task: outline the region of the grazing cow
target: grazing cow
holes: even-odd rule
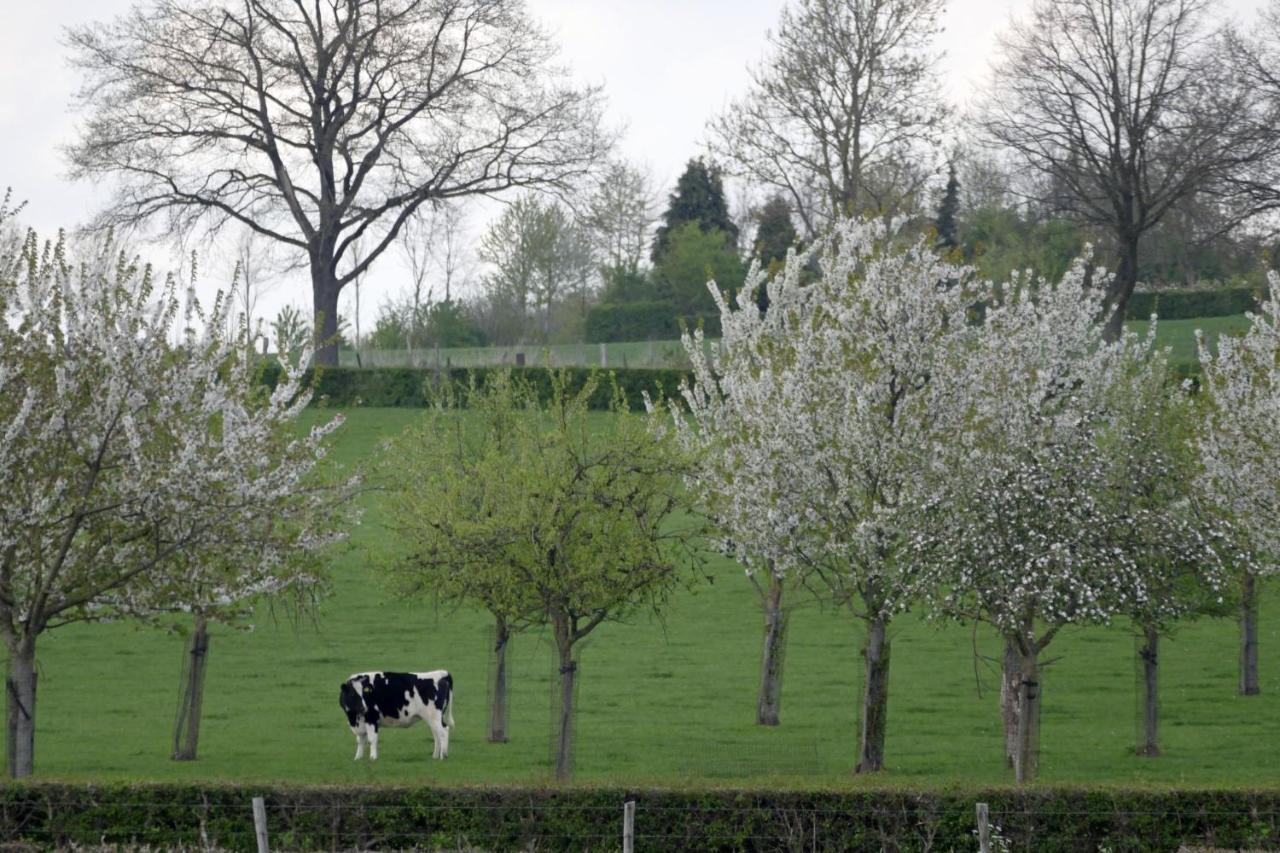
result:
[[[452,704],[452,677],[445,669],[422,673],[372,672],[355,674],[341,684],[339,700],[357,741],[356,760],[362,758],[366,737],[369,744],[371,761],[378,758],[378,730],[380,726],[407,727],[420,718],[426,721],[431,730],[434,743],[433,758],[445,759],[448,754],[449,726],[453,725]]]

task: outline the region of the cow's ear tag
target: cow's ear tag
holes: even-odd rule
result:
[[[368,684],[363,687],[363,692],[367,694],[371,692],[371,688]]]

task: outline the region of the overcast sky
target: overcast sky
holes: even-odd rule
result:
[[[784,0],[527,0],[532,13],[557,36],[564,58],[580,78],[605,83],[612,122],[626,127],[621,153],[649,167],[665,194],[688,158],[699,153],[706,121],[746,88],[746,68],[762,58],[766,31],[774,26]],[[29,201],[23,220],[45,234],[83,222],[97,206],[93,186],[68,182],[60,147],[71,139],[77,120],[69,105],[78,77],[67,65],[60,31],[64,25],[111,17],[128,9],[132,0],[45,0],[39,3],[0,0],[5,19],[0,31],[0,188],[11,185],[17,198]],[[938,46],[944,53],[940,68],[947,94],[961,106],[987,72],[998,32],[1013,14],[1028,7],[1030,0],[949,0]],[[403,282],[397,259],[387,256],[367,282],[361,310],[367,332],[380,300]],[[284,283],[264,297],[259,312],[271,317],[287,301],[302,307],[311,303],[306,280]],[[227,279],[230,263],[215,256],[204,263],[204,289],[213,290]],[[1261,0],[1226,0],[1223,11],[1241,19],[1251,16]],[[157,264],[172,263],[162,252],[153,252]]]

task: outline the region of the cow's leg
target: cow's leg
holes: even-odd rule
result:
[[[364,739],[363,724],[357,724],[350,727],[356,739],[357,747],[354,760],[359,760],[363,757],[364,745]]]
[[[439,710],[434,707],[428,707],[423,716],[431,731],[433,739],[433,759],[446,759],[448,752],[448,730],[443,724],[442,716]]]
[[[366,736],[368,740],[370,748],[370,760],[376,761],[378,757],[378,729],[376,723],[370,723],[366,725]]]

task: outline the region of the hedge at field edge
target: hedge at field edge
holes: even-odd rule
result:
[[[454,368],[437,371],[431,368],[369,368],[323,367],[305,372],[305,382],[314,384],[317,399],[327,400],[328,405],[345,407],[358,404],[373,407],[422,407],[429,404],[433,391],[439,384],[450,382],[465,388],[473,375],[480,386],[494,373],[507,369],[517,372],[527,380],[544,400],[551,395],[551,371],[544,367],[504,368],[498,367]],[[591,409],[608,409],[611,391],[607,375],[612,374],[633,410],[643,410],[643,392],[655,398],[659,391],[669,396],[678,394],[681,382],[691,377],[688,371],[669,369],[610,368],[606,369],[569,367],[554,369],[567,375],[571,392],[578,390],[593,371],[601,373],[603,379],[590,400]],[[282,371],[277,362],[271,361],[263,365],[263,381],[274,389]]]
[[[618,848],[624,802],[635,798],[637,848],[728,851],[822,848],[857,851],[975,849],[975,802],[989,803],[992,817],[1013,850],[1174,851],[1187,842],[1234,849],[1280,845],[1280,791],[1205,790],[1145,791],[1110,789],[994,789],[959,792],[876,789],[848,792],[717,790],[691,791],[608,788],[478,788],[292,787],[161,784],[105,786],[37,783],[8,785],[0,790],[0,843],[7,845],[146,844],[155,847],[210,845],[235,850],[255,849],[250,798],[265,796],[271,847],[290,850],[472,847],[488,850],[535,849],[547,851]]]

